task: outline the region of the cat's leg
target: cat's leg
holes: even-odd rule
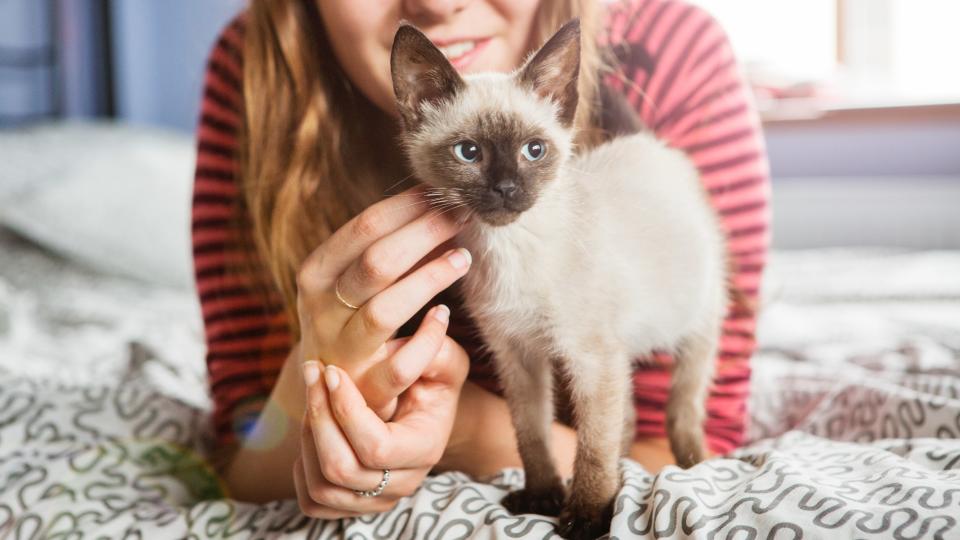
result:
[[[520,347],[513,347],[508,350],[494,350],[498,373],[515,429],[519,453],[524,466],[526,482],[523,489],[509,493],[500,503],[513,514],[533,513],[555,517],[560,512],[565,496],[565,492],[561,478],[557,471],[549,443],[553,418],[552,367],[548,357],[531,354]]]
[[[607,532],[612,518],[614,501],[620,487],[619,460],[623,446],[625,418],[631,388],[629,356],[618,347],[605,346],[603,340],[595,339],[567,359],[571,375],[570,380],[577,430],[577,448],[574,466],[574,476],[570,495],[559,518],[559,534],[570,539],[593,539]]]
[[[625,410],[623,426],[621,450],[621,456],[629,457],[636,432],[636,406],[632,398],[633,394],[632,372],[631,374],[628,396],[625,400]]]
[[[666,417],[666,427],[671,449],[678,465],[683,468],[688,468],[704,460],[706,451],[704,427],[706,399],[709,384],[713,377],[719,327],[686,338],[682,341],[675,356],[671,388],[667,404]]]

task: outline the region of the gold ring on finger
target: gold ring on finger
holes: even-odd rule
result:
[[[339,276],[335,283],[335,293],[337,298],[340,303],[347,307],[351,309],[356,310],[360,309],[359,307],[354,305],[350,303],[345,299],[340,291],[340,279]]]

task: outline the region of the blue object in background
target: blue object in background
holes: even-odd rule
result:
[[[246,0],[1,0],[0,5],[0,126],[14,126],[52,118],[79,118],[112,117],[133,123],[161,126],[192,133],[196,126],[206,58],[219,32],[246,4]]]
[[[201,95],[205,62],[218,33],[246,4],[245,0],[115,0],[110,4],[113,30],[114,85],[117,117],[130,122],[164,126],[190,132],[195,130]]]
[[[48,2],[33,0],[7,0],[0,3],[0,125],[7,125],[56,114],[54,56],[54,22]]]

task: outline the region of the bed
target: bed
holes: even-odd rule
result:
[[[211,436],[207,423],[211,405],[206,389],[201,320],[195,297],[181,269],[161,267],[169,261],[134,260],[115,273],[62,249],[52,251],[24,237],[23,219],[15,232],[0,228],[0,539],[67,538],[554,538],[554,521],[538,515],[512,516],[498,503],[506,492],[523,484],[523,471],[510,468],[483,480],[455,472],[429,477],[420,490],[387,513],[338,522],[304,518],[293,499],[257,505],[231,501],[204,459],[203,449]],[[670,466],[654,477],[630,459],[622,461],[622,485],[611,526],[611,538],[960,538],[960,251],[911,251],[863,248],[773,252],[767,273],[752,384],[748,445],[685,471]],[[150,219],[180,220],[181,214]],[[30,205],[16,205],[21,217]]]

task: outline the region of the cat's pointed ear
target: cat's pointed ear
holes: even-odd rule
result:
[[[411,25],[403,24],[398,30],[394,39],[391,55],[391,70],[394,89],[400,114],[406,129],[414,129],[421,121],[421,105],[427,102],[434,102],[453,95],[466,84],[441,51],[421,32]]]
[[[580,66],[581,35],[579,17],[567,23],[521,68],[519,77],[521,81],[531,86],[536,93],[546,99],[554,101],[559,107],[560,120],[568,127],[572,125],[579,97],[578,90],[578,82]]]

